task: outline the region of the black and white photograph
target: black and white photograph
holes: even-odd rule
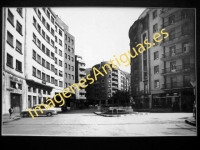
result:
[[[197,68],[196,41],[196,8],[168,7],[66,7],[2,7],[2,14],[2,87],[1,100],[2,124],[1,131],[3,136],[34,136],[67,137],[156,137],[181,136],[197,136],[197,128],[196,124],[197,118]]]

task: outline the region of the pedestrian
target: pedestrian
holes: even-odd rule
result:
[[[9,108],[10,120],[12,117],[12,115],[14,111],[12,105],[10,109]],[[14,117],[13,118],[14,120]]]

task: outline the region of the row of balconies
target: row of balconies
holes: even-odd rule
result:
[[[164,40],[160,42],[161,46],[166,46],[170,44],[173,44],[173,42],[177,42],[176,43],[180,41],[181,40],[191,37],[192,34],[193,36],[193,30],[188,30],[190,29],[186,30],[182,30],[181,32],[174,33],[176,32],[172,33],[169,33],[169,37],[166,39],[162,39]]]
[[[184,55],[182,56],[187,55],[192,53],[190,52],[194,52],[194,47],[192,46],[187,46],[189,47],[184,47],[177,49],[174,50],[170,52],[165,52],[167,53],[162,54],[162,56],[161,60],[165,60],[163,61],[173,58],[178,57]]]
[[[168,89],[181,88],[185,88],[190,87],[188,88],[192,87],[191,83],[188,81],[181,81],[179,82],[174,82],[170,83],[162,84],[162,89]]]
[[[162,70],[162,74],[165,75],[166,74],[177,73],[182,72],[180,73],[189,71],[194,70],[195,67],[194,64],[185,64],[183,65],[179,65],[171,67],[170,67],[163,69]]]

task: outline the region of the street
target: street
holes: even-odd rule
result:
[[[192,116],[192,113],[150,113],[146,115],[137,114],[119,117],[105,117],[97,115],[93,113],[97,109],[85,109],[81,110],[71,110],[65,113],[56,115],[52,117],[40,116],[42,117],[35,117],[35,119],[30,118],[23,118],[8,123],[4,123],[2,127],[2,135],[37,136],[108,136],[113,137],[118,136],[122,137],[131,136],[131,137],[136,136],[197,136],[196,127],[186,124],[185,121],[187,118]]]

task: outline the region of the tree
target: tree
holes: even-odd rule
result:
[[[120,105],[124,106],[129,105],[129,101],[130,103],[129,98],[130,97],[129,92],[125,91],[121,91],[119,90],[114,94],[113,95],[110,99],[111,101],[112,99],[112,104],[115,105],[122,106]]]

